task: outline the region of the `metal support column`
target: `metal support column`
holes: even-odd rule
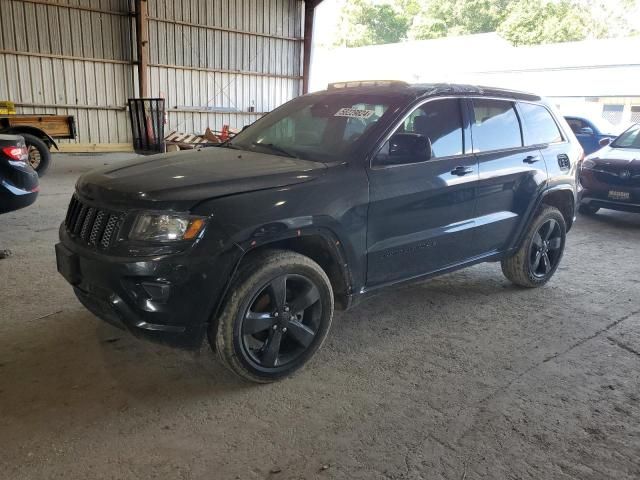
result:
[[[136,38],[138,74],[139,93],[139,97],[144,98],[148,97],[148,82],[149,48],[148,21],[148,4],[147,0],[136,0]]]
[[[314,19],[315,9],[322,0],[305,0],[304,23],[304,34],[303,57],[303,94],[309,93],[309,84],[311,59],[313,36]]]

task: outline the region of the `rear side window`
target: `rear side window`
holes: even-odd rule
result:
[[[505,149],[522,147],[522,137],[520,123],[514,107],[514,103],[502,100],[482,99],[473,99],[473,104],[474,118],[472,126],[473,143],[475,152],[482,152]]]
[[[548,110],[544,106],[527,103],[520,103],[519,106],[523,119],[524,123],[527,127],[525,133],[525,145],[532,145],[547,144],[561,142],[563,139],[560,131],[555,121]]]

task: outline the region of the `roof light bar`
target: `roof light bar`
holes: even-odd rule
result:
[[[359,87],[368,86],[410,86],[407,82],[395,80],[363,80],[361,81],[351,81],[331,83],[328,86],[329,89],[339,89]]]

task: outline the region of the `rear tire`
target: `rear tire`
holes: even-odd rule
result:
[[[517,285],[529,288],[539,287],[547,283],[555,272],[562,258],[566,240],[566,223],[563,216],[556,207],[545,206],[536,216],[529,226],[523,242],[517,252],[512,256],[502,260],[501,264],[504,275],[512,282]]]
[[[587,204],[580,204],[578,208],[579,213],[583,214],[584,215],[594,215],[598,212],[600,208],[598,207],[594,207]]]
[[[51,159],[51,153],[46,143],[41,139],[33,135],[24,133],[19,133],[24,139],[29,152],[29,161],[31,165],[40,177],[44,176],[50,165]]]
[[[332,288],[328,277],[319,265],[307,257],[294,252],[273,250],[257,254],[245,261],[231,287],[230,292],[217,322],[212,324],[209,334],[209,341],[224,365],[236,374],[252,382],[265,383],[279,380],[302,368],[321,346],[327,335],[332,322],[334,303]]]

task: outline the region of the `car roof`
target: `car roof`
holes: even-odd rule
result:
[[[396,96],[403,96],[413,98],[419,98],[435,96],[466,95],[505,98],[517,100],[538,101],[543,100],[540,96],[530,93],[493,87],[474,85],[450,83],[427,83],[413,84],[397,81],[363,81],[361,82],[345,82],[330,84],[328,89],[317,93],[316,95],[329,93],[360,94],[372,94]]]

